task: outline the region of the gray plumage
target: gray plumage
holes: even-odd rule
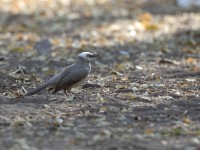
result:
[[[65,91],[71,92],[71,89],[78,86],[83,82],[90,72],[91,70],[90,61],[93,60],[94,57],[97,57],[98,56],[89,52],[84,52],[80,54],[79,54],[74,64],[71,65],[66,68],[61,72],[48,81],[37,88],[33,90],[26,94],[26,96],[29,96],[34,94],[48,87],[49,87],[49,91],[53,90],[53,94],[61,90],[63,90],[66,95],[67,95],[67,92]]]

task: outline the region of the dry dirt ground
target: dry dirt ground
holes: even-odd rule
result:
[[[48,0],[44,1],[36,0],[1,0],[0,25],[0,142],[0,150],[59,150],[63,149],[72,150],[99,150],[148,149],[152,150],[159,149],[196,150],[200,149],[200,59],[200,30],[199,26],[200,20],[200,11],[196,7],[186,10],[177,7],[174,1],[157,0],[145,1],[128,1],[118,0],[114,1],[98,0],[83,1],[79,0],[74,1],[66,0]],[[45,90],[33,96],[25,97],[20,96],[33,89],[73,62],[78,54],[83,51],[89,51],[101,55],[92,64],[92,72],[86,82],[80,87],[74,90],[75,94],[65,96],[62,91],[54,95]]]

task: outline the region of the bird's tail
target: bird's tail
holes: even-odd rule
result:
[[[33,90],[27,93],[25,96],[29,96],[34,94],[40,91],[41,91],[51,85],[53,83],[47,82],[45,83]]]

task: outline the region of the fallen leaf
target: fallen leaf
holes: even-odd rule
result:
[[[138,17],[139,21],[143,22],[147,22],[148,20],[148,22],[152,20],[152,15],[150,13],[146,12],[144,13],[139,15]]]
[[[109,110],[108,107],[101,107],[99,111],[99,112],[103,113]]]
[[[7,49],[13,52],[16,52],[21,53],[25,52],[25,50],[23,46],[15,45],[16,44],[12,44],[8,46]]]
[[[153,129],[152,128],[148,128],[143,132],[148,135],[153,134]]]
[[[175,127],[173,130],[173,133],[176,135],[182,135],[186,133],[186,132],[182,127],[178,126],[179,127]]]
[[[186,59],[186,62],[189,63],[195,63],[197,60],[194,58],[189,57],[189,58]]]
[[[127,71],[131,69],[132,70],[135,68],[133,64],[129,62],[123,62],[125,63],[117,64],[116,66],[116,70],[121,71],[122,72]]]
[[[188,116],[187,117],[183,117],[182,122],[183,122],[187,124],[191,124],[192,122]]]
[[[147,30],[158,30],[159,29],[159,25],[158,24],[153,22],[153,17],[150,13],[146,12],[144,13],[139,15],[138,18],[139,20],[143,25],[146,29]]]
[[[132,93],[128,92],[130,93],[126,93],[125,96],[128,100],[135,100],[137,96]]]
[[[114,87],[116,87],[116,89],[123,89],[128,87],[126,85],[122,85],[118,84]]]

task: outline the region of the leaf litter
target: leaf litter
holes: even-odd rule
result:
[[[200,109],[199,100],[200,81],[199,76],[199,11],[186,11],[174,6],[174,1],[154,0],[150,3],[146,1],[95,1],[88,1],[48,0],[44,1],[22,0],[17,1],[11,0],[10,2],[2,1],[1,19],[0,50],[0,94],[1,112],[0,121],[1,147],[7,149],[39,149],[43,148],[50,149],[63,149],[67,147],[72,149],[172,149],[197,148],[200,142],[199,133],[199,113]],[[54,95],[45,91],[31,97],[19,97],[40,84],[73,62],[78,53],[84,51],[89,51],[100,54],[99,58],[92,63],[92,73],[82,87],[74,90],[76,94],[71,94],[67,97],[61,93]]]

